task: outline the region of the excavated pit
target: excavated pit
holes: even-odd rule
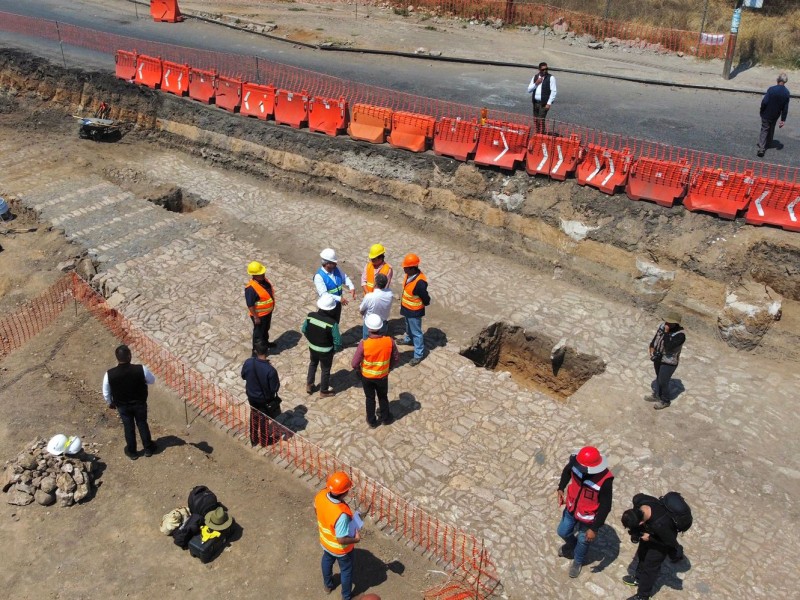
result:
[[[144,199],[170,212],[181,213],[190,213],[209,204],[207,200],[194,194],[188,193],[176,186],[161,186],[143,195]]]
[[[605,363],[597,356],[581,353],[566,345],[564,339],[558,342],[546,335],[526,330],[521,327],[502,322],[496,322],[487,327],[471,340],[470,346],[460,353],[478,366],[491,370],[508,372],[517,383],[527,388],[536,390],[560,400],[566,400],[594,376],[605,372]]]

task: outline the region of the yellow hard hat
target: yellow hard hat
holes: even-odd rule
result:
[[[370,248],[369,255],[369,259],[371,260],[381,255],[385,254],[386,251],[384,246],[380,244],[373,244]]]
[[[266,267],[258,261],[253,261],[248,264],[247,271],[250,276],[263,275],[266,271]]]

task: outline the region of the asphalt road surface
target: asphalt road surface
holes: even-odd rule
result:
[[[238,54],[245,54],[395,90],[472,105],[530,114],[530,97],[524,92],[531,74],[528,69],[437,62],[415,59],[313,50],[191,19],[178,25],[151,22],[145,7],[139,7],[140,19],[136,18],[134,5],[126,2],[109,2],[103,6],[78,0],[68,3],[51,0],[0,0],[0,10],[59,21],[107,32],[161,42]],[[760,125],[758,114],[759,96],[729,92],[690,90],[621,81],[555,71],[558,78],[559,98],[550,115],[561,121],[683,147],[756,160],[756,142]],[[770,150],[768,160],[777,164],[800,166],[800,116],[790,116],[786,127],[776,132],[776,139],[784,145],[781,151]],[[0,40],[30,47],[34,42],[0,32]],[[39,42],[42,51],[53,53],[53,46]]]

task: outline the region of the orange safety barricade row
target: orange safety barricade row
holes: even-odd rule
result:
[[[215,70],[205,70],[190,68],[189,79],[189,97],[195,100],[208,104],[215,102],[216,84],[217,74]]]
[[[576,179],[581,186],[589,185],[595,187],[601,191],[610,195],[615,194],[618,188],[625,186],[630,168],[632,157],[629,149],[613,150],[594,144],[588,144],[586,151],[586,155],[576,170]]]
[[[777,226],[789,231],[800,232],[800,183],[792,183],[768,179],[756,181],[749,207],[745,217],[747,223],[753,225],[762,225],[767,224]]]
[[[577,135],[573,134],[568,138],[546,134],[533,134],[530,139],[526,156],[526,172],[531,175],[540,174],[547,175],[554,179],[565,180],[567,176],[575,172],[580,159],[581,145],[580,139]]]
[[[160,87],[162,76],[162,60],[158,58],[142,55],[138,55],[136,65],[136,75],[135,79],[136,83],[155,89]]]
[[[436,124],[433,142],[433,149],[436,155],[449,156],[460,161],[466,161],[476,151],[478,140],[479,127],[476,120],[467,121],[447,117],[443,117]]]
[[[433,139],[436,121],[434,117],[427,115],[398,111],[393,113],[392,119],[391,132],[387,139],[391,146],[416,152],[423,152],[428,149],[429,140]]]
[[[352,110],[350,122],[347,131],[349,136],[357,140],[361,140],[376,144],[381,144],[385,142],[386,138],[386,130],[391,127],[392,115],[392,109],[365,104],[355,104]]]
[[[189,79],[189,73],[190,69],[189,65],[183,65],[167,61],[163,61],[162,66],[162,71],[161,90],[180,96],[184,96],[188,95]]]
[[[238,79],[219,75],[215,83],[215,101],[216,105],[224,109],[235,113],[239,111],[242,91],[242,81]]]
[[[530,127],[523,125],[494,120],[488,120],[480,128],[477,147],[474,162],[481,165],[494,166],[504,169],[513,170],[517,162],[524,161],[527,149]]]
[[[275,90],[274,86],[245,82],[242,86],[242,101],[240,109],[240,114],[266,120],[274,115],[275,94]]]
[[[684,203],[685,208],[691,211],[702,211],[714,213],[724,218],[735,219],[738,213],[747,207],[751,199],[751,195],[754,179],[751,172],[741,173],[723,171],[719,169],[704,168],[698,171],[692,178]]]
[[[655,202],[661,206],[672,207],[674,203],[684,197],[688,186],[690,169],[686,160],[676,161],[667,161],[641,157],[632,166],[626,188],[626,194],[633,200],[646,200]]]
[[[168,22],[173,23],[183,21],[183,17],[179,9],[177,0],[150,0],[150,10],[152,19],[157,22]]]
[[[281,89],[276,92],[275,100],[274,115],[275,121],[280,124],[287,124],[294,128],[299,128],[307,124],[308,120],[308,112],[309,98],[308,93],[304,90],[299,93]]]
[[[137,59],[137,55],[135,51],[131,52],[120,50],[115,53],[115,76],[120,79],[131,81],[135,79],[136,75]]]
[[[308,114],[308,126],[311,131],[321,132],[331,136],[335,136],[346,129],[347,125],[348,103],[343,97],[337,99],[315,96],[309,101]]]

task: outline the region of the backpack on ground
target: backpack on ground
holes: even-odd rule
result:
[[[686,532],[692,526],[693,520],[691,509],[679,492],[670,491],[659,499],[674,523],[679,533]]]
[[[187,504],[192,515],[199,515],[202,519],[209,512],[217,508],[219,504],[217,497],[207,486],[201,485],[195,487],[190,491]]]

